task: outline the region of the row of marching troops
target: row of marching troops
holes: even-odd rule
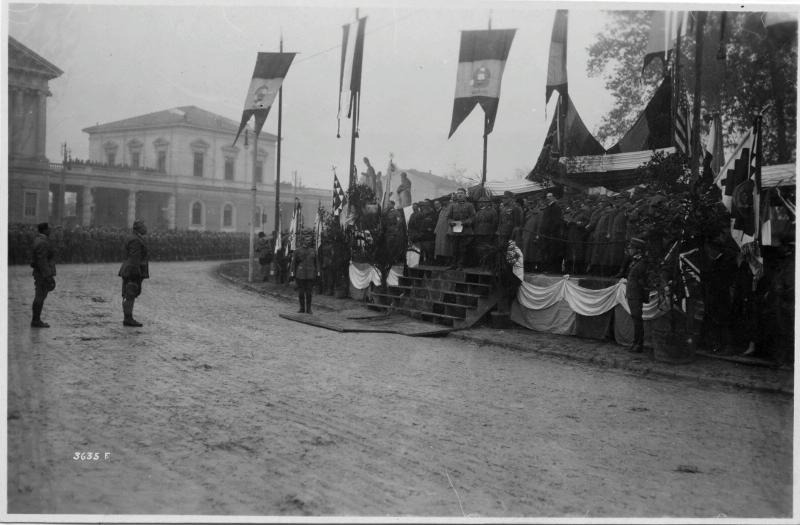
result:
[[[154,231],[148,237],[152,260],[165,261],[226,259],[244,258],[248,256],[249,234],[232,232],[206,232],[186,230],[176,231]],[[50,240],[57,252],[59,263],[83,263],[110,262],[119,260],[119,246],[129,234],[130,230],[114,227],[92,226],[88,227],[78,226],[71,228],[53,227]],[[37,225],[16,223],[9,225],[8,236],[8,250],[9,264],[25,264],[30,262],[32,241],[37,235]]]

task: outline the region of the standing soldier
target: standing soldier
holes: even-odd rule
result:
[[[483,195],[478,202],[478,209],[474,221],[474,229],[476,249],[483,255],[491,248],[491,244],[498,226],[498,215],[489,197]]]
[[[258,238],[256,242],[255,251],[261,268],[262,280],[265,282],[269,280],[269,271],[272,260],[272,249],[270,241],[266,237],[265,233],[263,231],[258,233]]]
[[[509,239],[513,238],[516,231],[523,227],[523,219],[524,213],[521,207],[515,202],[513,193],[509,191],[505,191],[503,195],[503,201],[500,207],[497,232],[498,240],[498,244],[502,246],[506,245]]]
[[[540,237],[542,241],[543,259],[543,268],[545,271],[557,273],[562,271],[562,228],[563,222],[561,209],[553,193],[547,193],[545,206],[542,212],[542,218],[540,230]]]
[[[133,225],[131,234],[127,236],[124,243],[125,259],[118,273],[122,280],[122,302],[124,317],[123,326],[140,327],[144,325],[133,318],[134,301],[140,295],[143,279],[149,278],[149,268],[147,248],[142,237],[148,232],[142,220],[136,220]]]
[[[620,273],[627,276],[627,280],[625,296],[628,302],[631,316],[633,320],[634,330],[634,340],[629,350],[635,353],[642,353],[644,340],[643,315],[643,303],[649,302],[649,292],[647,284],[647,269],[643,254],[645,243],[641,238],[631,238],[629,245],[629,257]]]
[[[312,295],[313,285],[318,274],[317,265],[317,256],[314,246],[313,233],[309,230],[304,230],[299,242],[300,246],[294,251],[292,256],[290,276],[295,279],[297,288],[300,307],[297,313],[306,313],[311,314]]]
[[[466,262],[467,254],[467,250],[472,240],[473,228],[473,223],[476,213],[475,209],[472,203],[466,201],[466,188],[459,188],[456,193],[454,201],[450,203],[447,209],[446,215],[450,228],[448,233],[451,240],[455,257],[456,269],[463,269]]]
[[[31,266],[33,271],[35,290],[35,295],[32,307],[33,312],[31,326],[37,328],[46,328],[51,326],[40,319],[45,299],[50,291],[55,289],[55,280],[56,270],[54,261],[55,257],[55,251],[49,239],[51,231],[47,222],[38,224],[38,233],[33,241]]]

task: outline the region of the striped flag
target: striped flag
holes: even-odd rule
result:
[[[279,253],[282,247],[282,222],[281,217],[282,213],[279,212],[278,217],[278,221],[276,229],[277,232],[275,242],[274,251],[275,255]]]
[[[713,116],[709,131],[709,135],[705,145],[705,150],[703,162],[703,179],[710,183],[714,181],[721,167],[724,163],[724,146],[722,142],[722,127],[720,115],[718,113]]]
[[[335,172],[334,173],[333,191],[332,206],[332,210],[334,217],[339,216],[343,209],[346,201],[346,197],[342,187]]]
[[[343,25],[343,32],[339,88],[339,103],[337,117],[337,139],[339,136],[339,127],[341,118],[353,118],[358,123],[357,99],[360,95],[366,16],[352,23]]]
[[[485,112],[484,128],[486,135],[492,131],[499,101],[501,82],[505,64],[516,29],[505,29],[503,30],[483,30],[461,31],[461,37],[455,94],[449,139],[478,103]]]
[[[689,157],[691,157],[691,114],[686,94],[680,81],[680,76],[676,74],[675,79],[676,85],[674,91],[674,96],[676,97],[673,133],[673,141],[677,149]]]
[[[246,97],[240,125],[234,140],[235,145],[241,132],[247,124],[251,117],[255,116],[255,135],[259,134],[267,117],[272,104],[280,88],[296,53],[259,53]]]
[[[314,229],[315,233],[315,241],[316,249],[319,250],[321,244],[321,240],[323,228],[323,211],[321,201],[318,205],[317,213],[315,219],[315,225]]]

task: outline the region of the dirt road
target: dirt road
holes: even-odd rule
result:
[[[480,346],[452,338],[406,338],[396,335],[339,333],[293,323],[277,315],[297,307],[232,287],[211,275],[216,263],[154,263],[135,312],[144,329],[123,328],[116,265],[59,266],[58,287],[46,301],[44,316],[53,328],[34,330],[28,327],[33,287],[29,268],[10,267],[8,311],[8,513],[25,513],[362,516],[568,516],[791,517],[793,401],[785,396],[693,387],[574,364],[494,346]],[[546,335],[531,334],[531,346]]]

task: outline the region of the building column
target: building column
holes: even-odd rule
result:
[[[136,196],[137,192],[134,190],[128,190],[128,207],[127,226],[131,227],[136,219]]]
[[[170,230],[174,230],[176,227],[176,194],[170,194],[168,200],[167,208],[168,226]]]
[[[45,90],[37,90],[38,117],[36,127],[36,156],[42,159],[46,159],[46,102],[48,94]]]
[[[93,220],[94,203],[93,200],[93,188],[88,186],[84,186],[83,191],[83,196],[82,203],[83,201],[82,214],[82,225],[87,227],[92,226]]]

